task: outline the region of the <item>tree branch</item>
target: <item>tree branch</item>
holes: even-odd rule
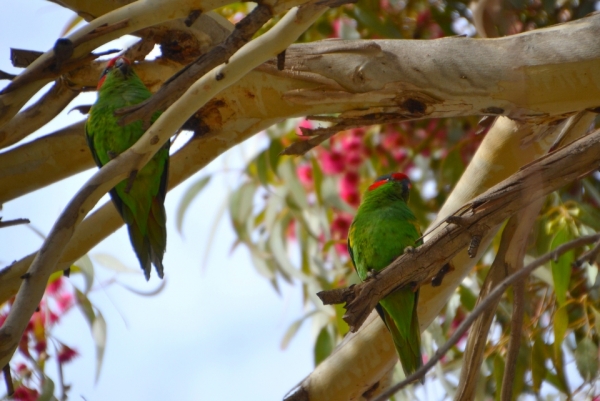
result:
[[[273,16],[271,7],[261,3],[235,26],[235,30],[228,36],[226,40],[198,58],[194,63],[188,65],[166,81],[159,91],[144,102],[118,110],[116,115],[124,115],[119,122],[122,126],[137,120],[149,121],[154,112],[163,110],[183,94],[191,84],[203,76],[218,65],[226,62],[237,50],[250,41],[256,32]]]
[[[451,224],[444,227],[425,244],[416,249],[414,253],[404,254],[398,258],[389,266],[369,281],[354,286],[351,298],[347,299],[345,320],[349,325],[351,331],[356,331],[381,299],[396,289],[410,283],[422,283],[431,279],[438,269],[453,258],[458,252],[469,244],[473,232],[478,234],[485,233],[510,216],[545,195],[598,168],[600,163],[596,156],[600,150],[600,129],[593,133],[553,153],[541,158],[530,164],[509,178],[477,197],[452,215],[469,219],[469,224],[465,226]]]
[[[439,348],[431,359],[419,369],[404,380],[396,384],[385,391],[372,401],[385,401],[402,388],[409,384],[422,378],[460,339],[478,317],[480,315],[494,305],[497,301],[510,286],[526,277],[537,268],[540,267],[549,261],[557,258],[564,253],[599,240],[600,234],[581,237],[561,245],[551,252],[547,253],[505,279],[479,304],[474,309],[464,321],[459,326],[449,340]]]
[[[34,104],[22,112],[18,114],[0,129],[0,149],[9,146],[19,141],[43,126],[50,121],[72,101],[80,92],[70,87],[64,79],[58,79],[52,88]]]
[[[25,224],[29,224],[31,220],[24,218],[22,218],[4,221],[3,222],[2,217],[0,217],[0,228],[3,228],[18,225]]]

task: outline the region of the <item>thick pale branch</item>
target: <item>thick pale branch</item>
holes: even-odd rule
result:
[[[474,199],[452,215],[465,218],[463,225],[450,224],[444,227],[428,241],[412,253],[405,254],[397,259],[387,268],[370,280],[353,287],[353,296],[346,305],[347,312],[343,319],[349,324],[352,331],[356,331],[374,308],[379,300],[397,288],[410,283],[422,283],[433,277],[439,268],[452,259],[458,252],[469,244],[473,233],[484,234],[507,218],[543,196],[598,168],[600,164],[597,156],[600,151],[600,129],[551,154],[541,158],[530,164],[509,178]]]
[[[585,236],[564,244],[558,247],[554,250],[542,256],[515,273],[512,274],[501,282],[498,285],[469,315],[459,326],[448,341],[436,351],[435,355],[430,360],[414,373],[409,376],[403,381],[396,384],[380,394],[372,401],[385,401],[402,388],[411,383],[423,377],[460,339],[478,317],[497,303],[497,301],[508,288],[515,283],[522,280],[537,268],[569,251],[597,241],[600,237],[600,235]]]
[[[78,95],[80,91],[70,88],[65,80],[59,78],[48,92],[33,105],[17,115],[0,129],[0,149],[13,144],[40,128],[50,121]]]
[[[600,15],[596,14],[581,20],[498,39],[447,38],[425,41],[400,40],[352,41],[328,41],[290,47],[286,53],[286,70],[277,72],[274,61],[269,62],[272,73],[317,80],[323,84],[317,89],[298,90],[286,94],[285,100],[305,104],[325,104],[334,100],[343,103],[354,102],[356,111],[343,113],[336,122],[346,124],[373,124],[385,121],[432,117],[443,117],[467,115],[504,115],[516,119],[547,123],[584,109],[596,107],[600,102],[600,51],[595,41],[600,32]],[[377,106],[367,106],[377,102]]]
[[[294,9],[283,18],[268,32],[256,40],[248,44],[232,57],[226,66],[220,66],[216,74],[208,74],[193,85],[180,99],[167,109],[135,145],[110,162],[91,178],[69,203],[55,224],[29,269],[5,323],[0,330],[0,365],[8,363],[31,316],[41,299],[48,279],[58,263],[66,245],[72,237],[76,227],[101,196],[120,181],[127,177],[132,170],[139,170],[174,132],[199,108],[220,91],[233,83],[249,71],[267,59],[276,55],[288,46],[326,10],[326,6],[307,5],[301,8]],[[220,73],[223,79],[216,80]]]
[[[0,204],[82,171],[95,166],[84,136],[84,123],[83,121],[64,128],[54,133],[0,154]]]

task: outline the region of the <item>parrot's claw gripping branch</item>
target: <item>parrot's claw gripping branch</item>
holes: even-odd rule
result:
[[[441,282],[442,277],[452,271],[444,266],[459,252],[468,247],[475,253],[478,247],[478,239],[486,235],[491,229],[536,200],[582,177],[580,171],[594,172],[600,165],[597,155],[600,151],[600,130],[597,130],[552,153],[538,159],[513,175],[472,200],[446,221],[451,223],[442,227],[414,253],[405,253],[380,272],[372,279],[345,289],[336,289],[316,294],[327,304],[346,302],[346,313],[343,318],[349,325],[352,332],[356,331],[381,299],[395,290],[412,282],[423,283],[429,280],[433,286]]]

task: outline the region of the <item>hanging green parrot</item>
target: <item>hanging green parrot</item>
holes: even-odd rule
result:
[[[364,281],[372,274],[383,269],[403,253],[407,247],[415,247],[422,244],[421,235],[415,216],[407,204],[411,185],[407,175],[400,173],[393,173],[378,178],[367,190],[349,229],[348,240],[348,248],[350,256],[360,279]],[[382,299],[376,308],[390,331],[406,377],[422,366],[422,360],[420,344],[420,332],[417,313],[418,292],[409,287],[402,287]]]
[[[158,276],[163,278],[163,266],[162,261],[166,246],[166,215],[164,205],[167,186],[170,141],[169,140],[135,176],[119,183],[110,192],[110,196],[128,228],[131,243],[147,280],[150,276],[151,264],[155,266]],[[108,62],[101,76],[97,87],[98,97],[90,112],[86,127],[86,138],[96,164],[101,167],[133,145],[145,132],[142,121],[136,121],[124,126],[117,125],[118,118],[114,114],[115,110],[142,102],[151,96],[151,93],[134,71],[129,61],[124,57],[116,57]],[[158,118],[159,113],[154,113],[152,123]]]

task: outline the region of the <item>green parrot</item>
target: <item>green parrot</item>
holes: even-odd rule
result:
[[[162,261],[166,246],[166,215],[164,205],[167,186],[170,141],[168,141],[136,175],[117,184],[110,192],[112,200],[127,226],[131,242],[147,281],[150,277],[151,263],[155,266],[158,276],[162,279],[164,270]],[[101,167],[133,145],[145,132],[142,121],[136,121],[124,126],[117,125],[118,118],[114,114],[115,110],[142,102],[151,96],[151,93],[134,71],[129,61],[124,57],[116,57],[108,62],[101,76],[97,87],[98,97],[91,109],[86,125],[86,138],[96,164]],[[159,113],[155,113],[152,118],[152,123],[158,118]]]
[[[367,190],[349,229],[348,238],[348,248],[351,259],[360,279],[364,281],[372,274],[383,269],[403,253],[407,247],[415,247],[422,244],[421,235],[415,216],[407,205],[411,183],[408,177],[401,173],[393,173],[378,178]],[[376,308],[390,332],[406,377],[422,366],[420,332],[417,314],[417,305],[419,293],[408,287],[402,287],[382,299]]]

